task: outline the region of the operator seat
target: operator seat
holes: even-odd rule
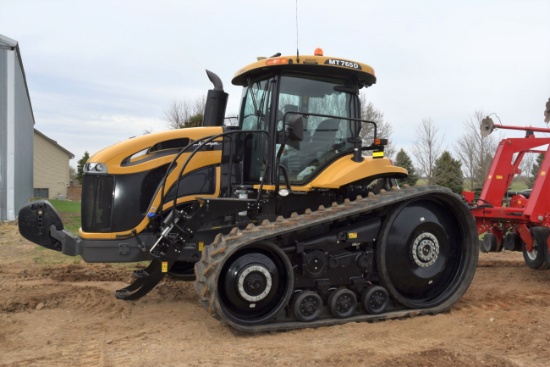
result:
[[[293,147],[287,144],[286,150],[280,162],[286,167],[291,179],[303,170],[306,166],[306,155],[309,150],[310,133],[307,129],[307,124],[304,124],[303,139],[299,142],[295,142]],[[283,106],[281,112],[283,117],[289,118],[288,112],[299,112],[298,106],[289,104]]]
[[[298,112],[298,106],[294,105],[288,104],[283,106],[282,111],[283,115],[287,113],[288,112]]]
[[[337,137],[336,136],[339,130],[341,119],[326,119],[320,123],[315,131],[312,135],[311,140],[312,148],[316,153],[320,154],[324,154],[335,149],[335,145],[337,141]]]
[[[336,135],[339,129],[341,119],[326,119],[320,123],[315,131],[312,136],[312,143],[321,146],[329,146],[335,144],[336,140]]]

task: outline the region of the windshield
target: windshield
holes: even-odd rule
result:
[[[350,88],[346,88],[334,81],[330,81],[291,76],[283,76],[280,81],[278,104],[281,120],[278,124],[277,130],[282,130],[290,115],[298,113],[303,116],[304,125],[303,140],[299,142],[288,142],[281,159],[281,164],[286,167],[291,183],[300,183],[308,180],[330,160],[343,153],[352,151],[353,146],[347,139],[358,134],[358,122],[349,120],[358,118],[358,108],[356,95],[349,92]]]
[[[267,121],[269,117],[271,98],[271,90],[270,86],[272,79],[266,79],[264,80],[258,81],[243,89],[240,117],[240,126],[242,130],[261,130],[268,131],[268,126]]]

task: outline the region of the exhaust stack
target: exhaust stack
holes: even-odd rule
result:
[[[209,89],[207,96],[203,118],[203,126],[222,126],[224,122],[226,107],[228,98],[228,94],[223,91],[223,84],[220,78],[214,73],[206,69],[207,76],[214,86],[214,89]]]

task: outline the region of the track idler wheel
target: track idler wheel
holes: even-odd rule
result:
[[[292,266],[285,253],[275,245],[268,243],[257,243],[240,248],[228,257],[221,261],[223,264],[219,272],[216,283],[217,292],[220,311],[226,319],[234,323],[247,326],[265,324],[275,317],[287,304],[292,293],[294,280]]]
[[[346,288],[340,288],[331,293],[328,299],[328,306],[331,313],[334,317],[339,318],[346,318],[351,316],[355,311],[357,304],[357,300],[356,296],[354,292]]]
[[[381,284],[396,301],[409,308],[418,309],[432,308],[436,311],[449,308],[465,293],[471,282],[476,268],[478,253],[478,239],[474,220],[469,210],[456,195],[449,193],[437,193],[408,201],[399,206],[387,216],[382,229],[377,254],[377,261]]]
[[[304,322],[308,322],[316,320],[321,314],[323,305],[323,301],[319,294],[313,291],[303,291],[298,294],[293,300],[292,305],[292,310],[295,317],[300,321]]]
[[[361,302],[364,309],[367,313],[372,314],[380,314],[384,312],[388,304],[389,300],[389,296],[387,291],[383,287],[374,285],[370,286],[364,290],[361,296]]]

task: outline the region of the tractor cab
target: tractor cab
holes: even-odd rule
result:
[[[248,155],[250,161],[244,168],[245,182],[251,183],[258,182],[262,177],[266,182],[278,184],[282,179],[286,185],[302,185],[309,181],[332,162],[340,157],[351,154],[356,150],[360,153],[362,142],[359,135],[362,125],[360,117],[359,89],[375,82],[374,71],[367,65],[349,61],[324,57],[319,48],[314,56],[276,56],[258,61],[240,70],[233,79],[233,84],[242,85],[243,90],[239,115],[239,126],[241,131],[250,131],[255,137],[250,143]]]

